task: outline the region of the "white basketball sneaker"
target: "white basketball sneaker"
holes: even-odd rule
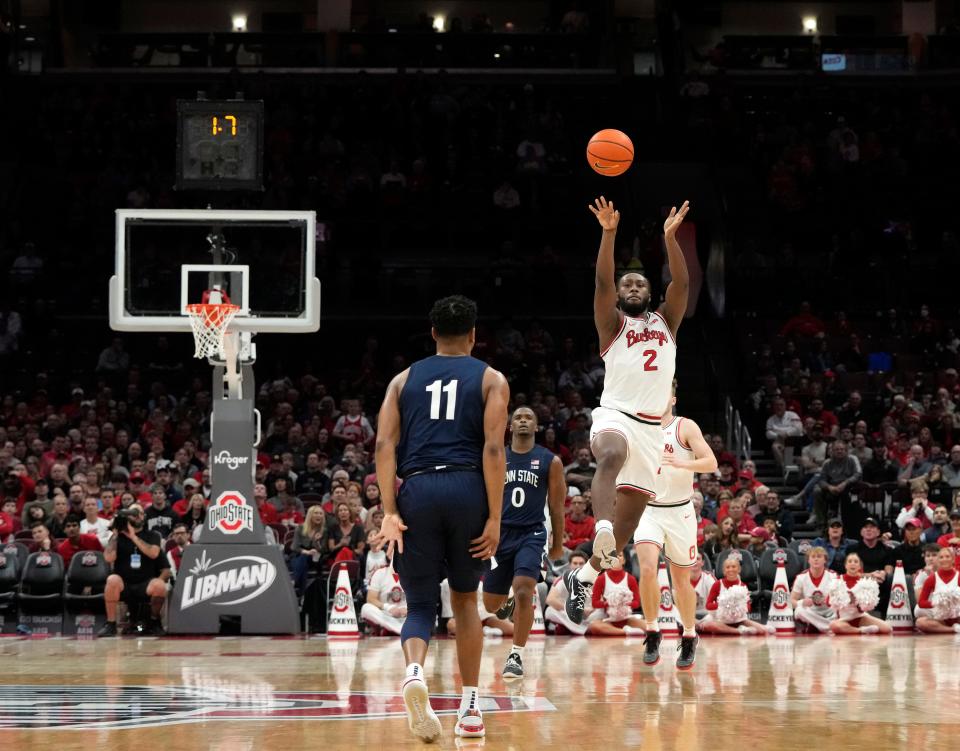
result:
[[[465,712],[459,716],[455,730],[455,735],[464,738],[481,738],[485,736],[485,729],[481,712],[477,709],[472,709]]]
[[[619,563],[616,547],[616,541],[612,530],[602,528],[596,532],[593,544],[593,554],[599,558],[601,570],[605,570],[618,567]]]
[[[410,677],[405,680],[402,689],[402,693],[408,717],[408,724],[412,733],[426,743],[432,743],[440,738],[442,728],[439,719],[430,705],[428,689],[421,677]]]

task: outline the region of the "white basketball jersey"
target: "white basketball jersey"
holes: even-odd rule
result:
[[[811,598],[814,608],[825,611],[829,610],[826,603],[829,589],[834,580],[834,573],[826,568],[819,581],[814,581],[809,570],[804,571],[797,575],[793,588],[793,592],[798,594],[803,599]]]
[[[693,471],[662,464],[658,471],[657,497],[655,501],[651,501],[649,505],[670,505],[686,501],[692,496],[694,483],[694,475]],[[664,442],[663,454],[690,461],[696,459],[692,448],[682,442],[679,437],[679,430],[684,417],[674,417],[670,424],[663,428]]]
[[[647,421],[659,421],[670,403],[676,360],[676,342],[664,318],[658,312],[651,312],[644,318],[623,317],[618,333],[600,354],[605,363],[604,386],[600,401],[601,406],[621,411]]]

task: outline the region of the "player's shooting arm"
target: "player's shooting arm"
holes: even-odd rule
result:
[[[615,336],[620,325],[620,315],[617,305],[617,296],[615,276],[614,248],[620,215],[615,209],[612,201],[608,203],[602,195],[588,209],[594,214],[602,228],[602,233],[596,266],[594,309],[595,324],[603,347]]]
[[[676,231],[682,223],[689,209],[689,202],[685,200],[679,211],[674,206],[664,224],[664,237],[667,253],[671,281],[667,288],[662,312],[665,319],[675,337],[685,314],[687,305],[689,284],[689,274],[682,249],[676,239]]]
[[[564,507],[566,495],[566,482],[564,477],[562,461],[556,455],[551,462],[549,473],[548,505],[551,522],[551,533],[552,539],[550,547],[550,560],[556,560],[562,557],[562,543],[565,537],[564,518]]]

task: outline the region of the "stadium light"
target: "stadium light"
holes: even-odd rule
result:
[[[802,24],[804,32],[810,34],[816,34],[818,30],[818,21],[816,16],[806,16],[802,18]]]
[[[434,31],[439,32],[443,32],[445,28],[445,16],[441,15],[437,15],[433,17],[433,27]]]
[[[247,32],[247,16],[244,14],[234,14],[232,17],[232,27],[234,32]]]

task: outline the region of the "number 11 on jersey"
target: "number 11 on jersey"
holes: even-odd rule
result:
[[[457,386],[458,380],[454,379],[445,385],[438,379],[424,388],[431,394],[430,415],[430,419],[435,420],[441,419],[440,416],[442,392],[446,394],[447,400],[445,415],[444,419],[453,421],[455,413]]]

